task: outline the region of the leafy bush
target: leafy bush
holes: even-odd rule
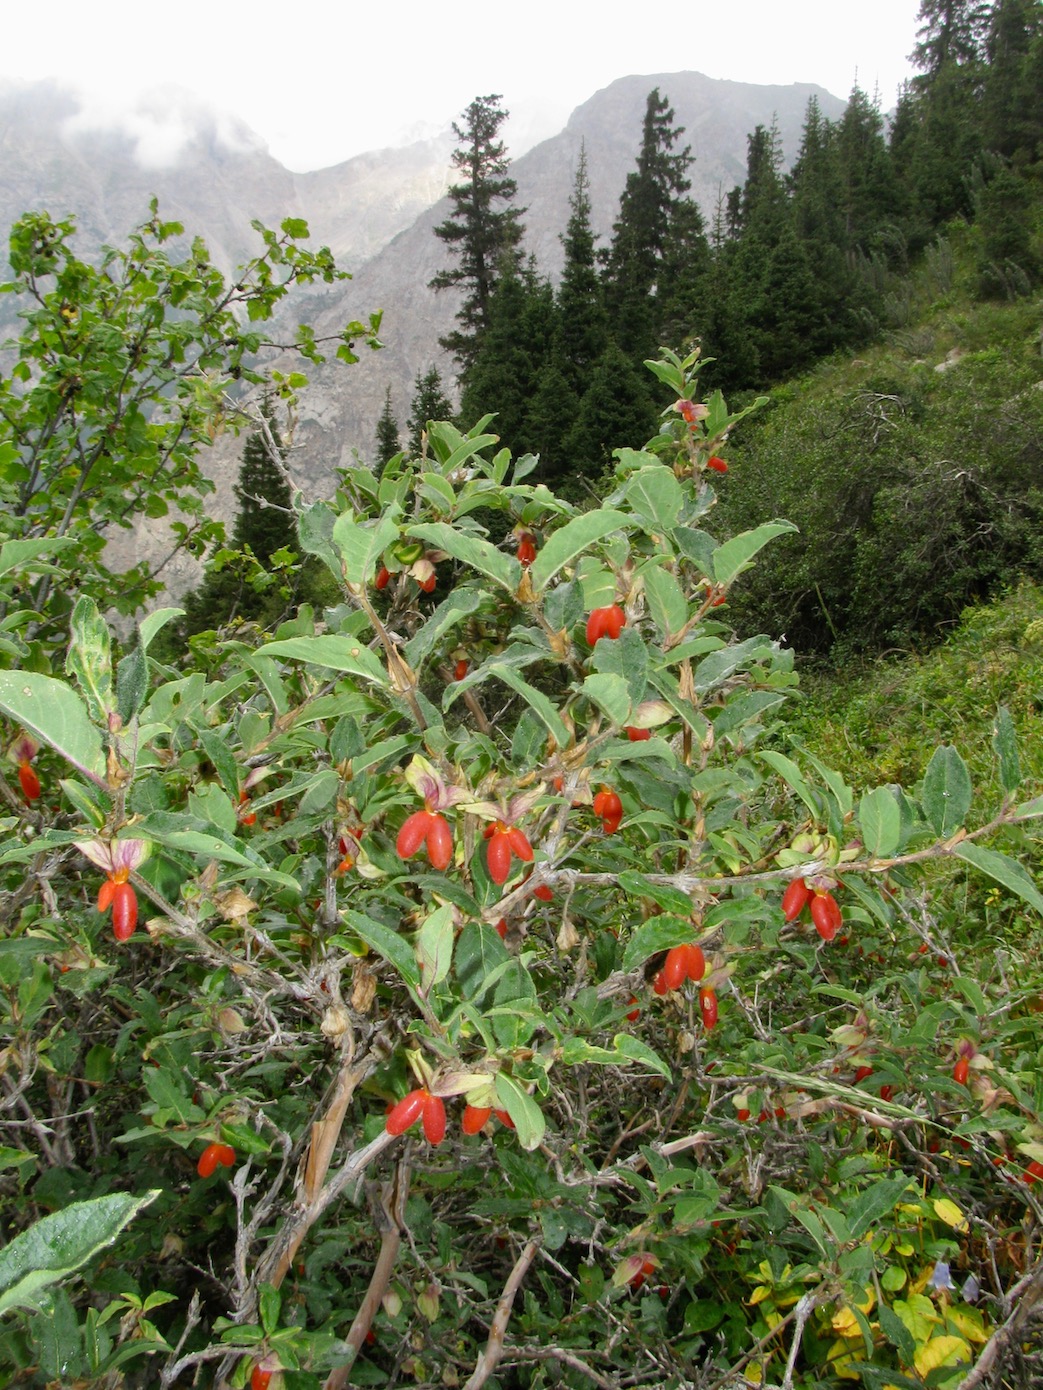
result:
[[[427,457],[344,470],[335,502],[301,503],[300,546],[327,565],[343,596],[320,622],[308,609],[261,641],[214,642],[203,670],[158,663],[149,648],[177,610],[154,610],[121,657],[91,592],[70,605],[66,674],[0,671],[0,701],[21,796],[7,780],[0,888],[6,1228],[34,1239],[49,1215],[119,1194],[156,1194],[109,1250],[65,1265],[59,1286],[0,1327],[4,1382],[108,1384],[128,1359],[153,1356],[151,1384],[568,1386],[788,1383],[958,1384],[1008,1313],[1027,1320],[1041,1275],[1017,1241],[1043,1214],[1032,1184],[1043,1168],[1034,983],[1004,955],[971,954],[955,913],[927,895],[922,867],[953,860],[987,879],[1020,914],[1043,911],[1043,895],[1016,859],[984,843],[1000,833],[1027,834],[1043,813],[1043,799],[1025,800],[1013,722],[1000,711],[993,740],[1002,797],[994,812],[972,816],[971,775],[953,745],[935,749],[916,788],[875,785],[859,795],[819,757],[783,742],[783,711],[795,688],[792,654],[767,636],[733,637],[721,608],[760,552],[793,532],[789,522],[763,520],[732,536],[711,529],[725,442],[746,413],[698,396],[699,357],[666,354],[649,365],[670,401],[647,448],[618,450],[610,495],[586,513],[554,495],[488,433],[431,422]],[[0,586],[16,615],[28,568],[62,558],[43,536],[0,548]],[[1007,1361],[1037,1375],[1039,1357],[1008,1340]],[[493,545],[475,517],[498,514],[505,542]]]

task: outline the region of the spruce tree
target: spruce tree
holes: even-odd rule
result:
[[[464,296],[456,316],[460,327],[439,342],[455,356],[464,374],[473,362],[483,333],[487,326],[490,302],[497,279],[506,267],[519,263],[518,247],[523,235],[522,210],[510,206],[517,190],[516,181],[508,176],[509,160],[498,130],[510,114],[500,106],[499,94],[476,98],[464,112],[464,125],[453,124],[454,135],[463,143],[453,152],[452,164],[466,175],[464,181],[451,186],[448,195],[454,207],[448,219],[435,227],[433,232],[453,251],[457,264],[438,273],[429,284],[436,289],[460,288]]]
[[[408,433],[407,449],[414,458],[422,455],[423,435],[430,421],[451,421],[455,413],[452,403],[445,394],[440,374],[436,368],[432,367],[422,376],[418,371],[414,384],[414,392],[406,425]]]
[[[657,87],[648,96],[636,170],[629,174],[620,201],[619,216],[613,227],[613,240],[605,258],[605,299],[612,333],[636,363],[655,354],[660,333],[659,315],[667,289],[661,281],[671,250],[671,239],[680,224],[678,209],[691,185],[685,173],[693,159],[689,145],[674,153],[674,147],[685,131],[674,125],[675,113]],[[684,213],[684,237],[691,237],[691,211]]]
[[[1031,163],[1043,154],[1043,13],[1038,0],[996,0],[992,13],[986,48],[987,67],[984,79],[983,106],[983,134],[985,147],[1021,164]]]
[[[570,217],[562,240],[565,256],[557,297],[559,329],[558,343],[561,365],[573,390],[582,391],[588,372],[607,346],[608,332],[595,246],[595,238],[590,219],[591,209],[585,145],[581,150],[573,192],[570,198]]]
[[[376,460],[378,469],[382,469],[385,464],[400,451],[399,428],[392,409],[391,385],[386,388],[384,408],[378,421],[376,435]]]

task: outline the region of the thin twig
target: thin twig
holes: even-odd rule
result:
[[[991,1336],[970,1372],[959,1385],[958,1390],[975,1390],[997,1366],[1011,1344],[1022,1340],[1024,1326],[1043,1297],[1043,1259],[1022,1279],[1008,1297],[1016,1298],[1020,1292],[1020,1299],[1008,1318]]]
[[[539,1248],[539,1242],[531,1239],[524,1248],[511,1272],[497,1306],[485,1348],[463,1390],[480,1390],[494,1370],[503,1353],[503,1339],[517,1292]]]

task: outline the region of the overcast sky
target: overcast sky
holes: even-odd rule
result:
[[[856,82],[890,109],[900,83],[912,74],[907,58],[915,41],[919,0],[692,0],[677,6],[603,0],[601,6],[571,0],[441,0],[304,0],[276,5],[264,0],[197,0],[184,6],[125,0],[52,0],[42,5],[11,2],[4,7],[0,76],[22,81],[54,77],[88,91],[95,109],[115,116],[151,95],[150,114],[137,117],[145,148],[160,152],[177,140],[176,100],[164,90],[177,85],[208,106],[235,114],[260,135],[276,158],[295,171],[325,167],[359,153],[444,129],[476,95],[501,94],[512,118],[505,135],[514,155],[561,128],[573,108],[619,76],[692,70],[717,78],[765,84],[815,83],[844,98]]]

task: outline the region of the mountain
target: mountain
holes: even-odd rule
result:
[[[0,84],[0,158],[4,166],[0,214],[6,226],[28,209],[45,208],[54,215],[77,214],[80,255],[124,235],[146,217],[150,196],[158,196],[162,215],[183,222],[189,235],[202,234],[217,265],[228,271],[258,249],[251,218],[275,227],[286,216],[306,218],[316,243],[329,245],[353,280],[299,292],[291,307],[292,322],[308,321],[321,333],[334,333],[346,322],[383,309],[382,349],[349,368],[331,364],[310,371],[289,465],[308,493],[326,495],[336,467],[371,454],[387,387],[403,433],[416,375],[438,365],[448,386],[454,371],[437,342],[453,325],[456,297],[428,289],[429,280],[447,264],[448,251],[432,229],[450,213],[452,134],[358,156],[328,169],[296,175],[279,164],[250,129],[169,94],[159,94],[153,108],[116,121],[83,110],[77,98],[50,84]],[[581,148],[586,147],[594,228],[607,244],[627,175],[635,165],[648,92],[655,86],[669,98],[694,156],[692,190],[709,224],[718,200],[745,177],[747,137],[757,125],[777,124],[786,165],[795,158],[808,99],[814,95],[828,119],[839,117],[846,103],[814,85],[765,86],[713,79],[694,71],[619,78],[576,109],[561,132],[531,149],[512,164],[526,229],[524,248],[552,278],[561,269],[563,232]],[[216,445],[207,468],[218,484],[217,513],[230,517],[241,443],[229,438]],[[191,564],[169,580],[174,593],[195,580]],[[138,550],[156,544],[145,532],[130,542]]]

